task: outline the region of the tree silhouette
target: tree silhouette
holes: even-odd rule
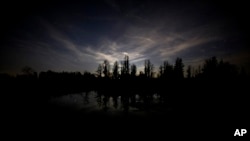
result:
[[[190,79],[191,77],[191,66],[189,65],[187,69],[187,78]]]
[[[174,75],[176,79],[183,79],[184,77],[183,73],[184,69],[183,71],[184,65],[181,58],[177,58],[175,63],[174,70]]]
[[[159,71],[159,76],[157,77],[162,78],[163,78],[164,70],[163,66],[161,65],[160,64]]]
[[[113,77],[114,79],[118,79],[119,77],[119,65],[117,61],[115,61],[113,68]]]
[[[221,78],[225,79],[230,78],[236,77],[238,72],[237,69],[237,67],[236,66],[229,63],[230,62],[225,62],[222,60],[221,60],[218,65],[218,77]]]
[[[22,69],[22,74],[25,75],[34,75],[35,71],[35,70],[30,67],[26,66],[23,68]]]
[[[163,77],[167,79],[171,79],[173,76],[173,66],[172,65],[167,62],[169,61],[164,61],[163,66]]]
[[[21,75],[18,75],[19,78],[33,79],[34,80],[38,78],[37,72],[32,68],[28,66],[26,66],[22,68],[21,73],[22,71]]]
[[[153,70],[154,66],[153,65],[150,61],[151,60],[145,60],[145,65],[144,63],[145,67],[144,65],[144,71],[145,75],[147,78],[151,78],[153,75]]]
[[[142,70],[141,72],[140,70],[139,74],[139,78],[142,80],[145,76],[145,75]]]
[[[84,79],[89,80],[93,80],[95,76],[89,72],[88,71],[84,71],[83,76]],[[77,76],[75,77],[78,78],[81,76],[80,72],[73,74]]]
[[[202,70],[200,65],[198,65],[198,68],[193,70],[195,72],[193,73],[195,78],[199,78],[202,77]]]
[[[134,77],[136,76],[137,68],[135,64],[132,64],[131,67],[131,76]]]
[[[110,65],[108,60],[104,60],[103,67],[103,73],[105,78],[109,78],[110,72]]]
[[[126,55],[125,54],[124,61],[123,60],[122,64],[121,72],[122,78],[128,78],[130,70],[129,67],[129,57]]]
[[[102,73],[103,69],[101,64],[99,64],[96,72],[97,72],[98,77],[101,78],[102,77]]]
[[[203,72],[203,76],[207,78],[213,78],[217,77],[216,70],[217,72],[218,62],[218,61],[216,57],[211,57],[213,58],[210,58],[206,60],[205,61],[205,62],[202,69]]]
[[[227,62],[225,62],[222,60],[219,62],[216,57],[211,57],[213,58],[206,59],[204,64],[203,67],[202,72],[203,70],[203,77],[211,79],[226,79],[236,77],[238,72],[236,66],[233,65]]]

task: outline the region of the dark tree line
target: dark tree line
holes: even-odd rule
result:
[[[84,73],[78,72],[56,72],[49,70],[46,72],[40,72],[39,75],[36,71],[29,67],[24,67],[21,74],[16,75],[16,77],[11,77],[7,74],[1,74],[2,79],[12,78],[23,79],[35,79],[44,81],[49,80],[73,81],[88,80],[103,79],[118,80],[136,78],[140,79],[141,78],[151,78],[163,80],[180,80],[185,78],[192,79],[198,78],[211,79],[215,79],[224,78],[226,79],[247,76],[247,74],[244,68],[238,69],[238,67],[228,62],[220,61],[215,57],[210,58],[205,60],[202,66],[198,66],[198,68],[195,68],[189,65],[186,70],[186,76],[184,76],[184,66],[183,62],[181,58],[177,58],[174,64],[170,64],[167,60],[163,62],[163,64],[159,67],[158,71],[154,71],[156,70],[154,66],[150,60],[145,60],[144,65],[144,71],[137,72],[137,66],[134,64],[130,65],[129,56],[125,55],[124,59],[119,65],[119,61],[115,61],[112,68],[108,60],[104,60],[103,64],[99,64],[96,73],[92,73],[85,71]]]
[[[96,73],[92,73],[85,71],[84,73],[78,72],[55,72],[50,70],[46,72],[40,72],[39,74],[30,67],[25,67],[22,69],[22,73],[14,77],[12,77],[6,74],[0,74],[1,79],[4,83],[10,87],[9,83],[14,82],[15,85],[19,87],[20,85],[20,90],[24,90],[29,87],[37,88],[41,93],[45,93],[48,95],[57,95],[76,92],[95,90],[105,90],[110,88],[109,85],[115,88],[122,89],[125,91],[130,89],[137,90],[154,87],[155,89],[160,88],[162,84],[166,84],[173,85],[174,80],[179,82],[189,80],[233,80],[241,78],[248,78],[246,73],[243,68],[239,70],[236,66],[228,62],[220,61],[215,57],[210,58],[206,60],[203,65],[195,69],[194,67],[190,66],[187,67],[185,77],[184,74],[184,64],[181,58],[177,58],[174,64],[170,64],[167,60],[162,63],[157,71],[153,64],[150,60],[145,60],[144,65],[144,71],[137,72],[137,68],[135,64],[130,64],[129,60],[129,56],[125,55],[124,60],[119,63],[118,61],[115,61],[112,68],[108,60],[104,60],[103,64],[99,64]]]
[[[182,60],[182,58],[177,58],[174,64],[170,64],[167,60],[163,62],[163,63],[159,68],[158,72],[156,72],[155,73],[155,68],[153,64],[152,64],[150,60],[145,60],[144,65],[144,71],[141,71],[138,75],[137,72],[137,68],[135,64],[130,65],[129,61],[129,57],[125,54],[124,61],[121,61],[121,67],[119,67],[119,63],[116,60],[113,66],[112,73],[111,71],[109,62],[106,60],[102,63],[104,64],[99,64],[97,71],[97,77],[101,78],[118,79],[125,79],[134,77],[145,78],[154,78],[172,80],[180,80],[186,78],[191,79],[192,78],[203,78],[207,79],[216,78],[233,78],[237,77],[241,75],[246,75],[245,71],[241,71],[234,65],[227,62],[222,61],[224,60],[218,61],[216,57],[213,57],[205,60],[204,64],[195,69],[195,68],[191,66],[192,65],[187,66],[186,73],[186,77],[184,75],[184,66],[185,66]],[[157,73],[157,77],[155,77],[156,75],[155,74]]]

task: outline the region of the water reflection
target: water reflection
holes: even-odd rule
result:
[[[58,97],[52,97],[49,101],[49,103],[55,104],[60,107],[65,108],[65,107],[74,110],[88,113],[89,112],[104,112],[107,114],[129,114],[127,113],[136,114],[144,114],[167,111],[167,109],[162,101],[163,98],[158,94],[157,93],[137,94],[139,93],[134,94],[130,93],[126,95],[126,94],[119,95],[104,93],[106,92],[89,91],[91,92],[87,92],[72,94],[65,95]]]

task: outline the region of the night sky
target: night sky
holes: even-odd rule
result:
[[[247,2],[241,2],[237,1],[233,2],[223,1],[218,2],[204,1],[168,1],[146,0],[141,1],[133,0],[124,0],[118,1],[114,0],[96,1],[91,0],[89,1],[55,1],[51,2],[47,1],[22,2],[16,1],[5,2],[1,3],[0,73],[19,74],[24,66],[29,66],[38,72],[50,70],[59,71],[85,71],[95,72],[99,63],[102,63],[106,58],[112,65],[114,61],[122,61],[126,53],[130,58],[130,64],[137,64],[138,71],[143,70],[144,60],[149,58],[155,67],[155,71],[158,71],[159,66],[166,60],[173,64],[177,57],[181,57],[186,65],[196,66],[203,63],[204,59],[215,56],[240,66],[250,66],[250,61],[247,35],[249,30],[249,10]]]

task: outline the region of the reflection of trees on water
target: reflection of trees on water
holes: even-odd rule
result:
[[[103,102],[103,107],[104,111],[107,111],[108,109],[107,105],[108,99],[110,97],[106,96],[103,96],[102,101],[103,101],[102,104]]]
[[[102,107],[102,103],[101,96],[99,93],[97,93],[96,98],[97,103],[99,107]]]
[[[84,96],[83,94],[84,104],[89,104],[89,93],[86,92]]]
[[[96,101],[99,107],[106,112],[111,108],[112,108],[115,110],[120,110],[124,112],[125,114],[129,112],[130,109],[133,109],[143,111],[154,110],[153,108],[158,106],[163,105],[164,102],[159,94],[153,93],[145,93],[147,94],[141,93],[141,94],[129,92],[129,91],[122,93],[122,95],[120,95],[112,94],[112,91],[108,91],[104,92],[103,91],[101,92],[97,92]]]
[[[121,96],[121,101],[123,109],[123,112],[126,113],[127,113],[129,109],[129,103],[130,105],[129,100],[130,99],[129,96]]]
[[[112,101],[113,99],[113,106],[116,110],[118,106],[118,100],[117,102],[118,96],[113,96],[112,99],[113,97]]]

